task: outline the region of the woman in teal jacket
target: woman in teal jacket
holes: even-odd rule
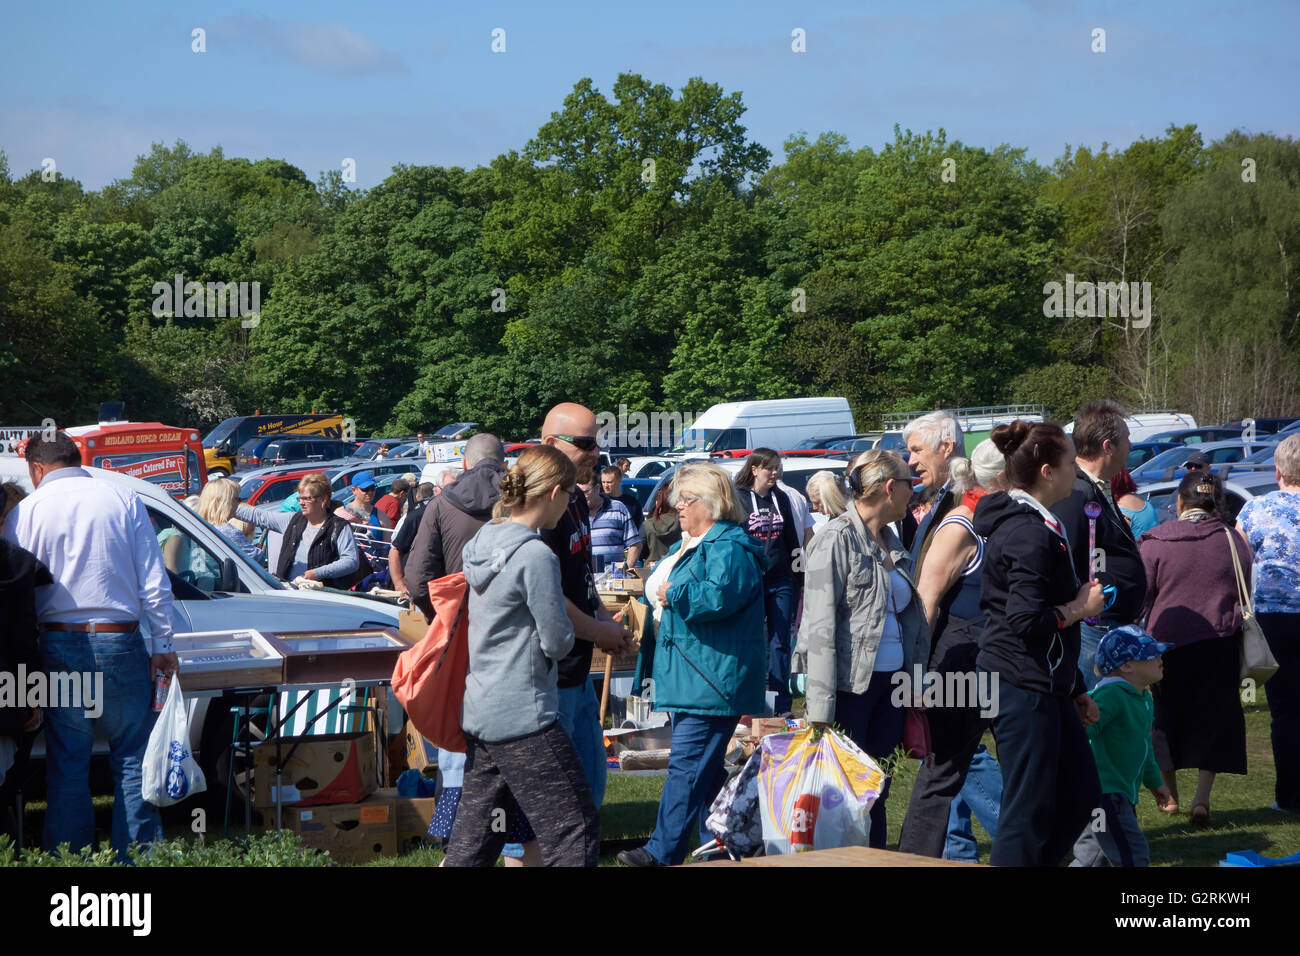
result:
[[[763,594],[764,561],[761,549],[740,526],[743,514],[726,471],[703,461],[682,466],[673,479],[672,501],[680,517],[683,536],[656,567],[645,586],[657,630],[654,639],[643,639],[635,684],[654,700],[655,709],[671,713],[673,730],[668,775],[660,801],[655,830],[645,847],[619,853],[619,861],[632,866],[678,865],[684,861],[704,810],[713,802],[725,779],[723,764],[727,745],[741,714],[759,712],[765,707],[767,649]]]

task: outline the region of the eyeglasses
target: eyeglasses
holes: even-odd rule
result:
[[[322,500],[323,496],[315,495],[305,495],[299,494],[298,499],[301,502],[310,502],[320,500]]]
[[[583,451],[594,451],[599,450],[600,446],[599,442],[596,438],[587,436],[575,436],[556,434],[550,437],[558,438],[566,441]]]
[[[700,496],[686,495],[679,495],[677,500],[679,505],[689,505],[700,500]]]

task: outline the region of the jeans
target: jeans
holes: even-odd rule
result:
[[[126,848],[133,842],[143,844],[163,839],[158,808],[144,801],[142,793],[142,760],[156,716],[152,709],[153,691],[149,655],[141,631],[126,634],[89,634],[78,632],[41,632],[40,646],[44,671],[93,674],[96,682],[102,677],[102,696],[96,703],[103,710],[96,719],[84,714],[89,707],[50,707],[45,711],[46,765],[48,800],[42,846],[50,852],[66,841],[74,852],[94,842],[94,815],[89,782],[90,763],[96,726],[107,736],[110,746],[110,764],[115,782],[111,840],[120,860],[126,861]]]
[[[603,732],[599,719],[599,706],[592,683],[588,680],[579,686],[558,689],[558,707],[560,724],[570,737],[587,781],[595,808],[599,811],[605,794],[607,769]]]
[[[672,738],[668,772],[659,803],[655,829],[644,849],[660,863],[673,866],[683,863],[690,849],[693,836],[699,835],[705,813],[725,783],[726,775],[723,766],[727,745],[737,724],[738,716],[719,717],[674,713],[672,717]]]
[[[1007,681],[1000,681],[1000,712],[992,720],[1003,777],[1003,800],[990,860],[993,866],[1058,866],[1092,817],[1101,799],[1100,783],[1088,740],[1071,698],[1019,688]]]
[[[790,689],[790,674],[792,654],[792,641],[791,628],[795,599],[793,580],[788,578],[765,587],[765,610],[768,632],[768,690],[776,693],[774,709],[778,714],[790,711],[792,704]]]
[[[933,752],[920,762],[897,848],[902,852],[937,858],[943,855],[953,827],[953,806],[959,802],[973,758],[989,725],[989,716],[982,716],[980,705],[957,707],[955,698],[926,711]],[[975,666],[982,621],[951,618],[939,637],[931,653],[930,670],[948,680],[951,675],[979,677]],[[969,847],[974,848],[973,836],[968,836]],[[1000,793],[1000,778],[996,787]]]
[[[1102,678],[1094,672],[1095,654],[1101,639],[1114,625],[1103,624],[1094,626],[1086,623],[1080,623],[1081,645],[1079,659],[1079,668],[1082,673],[1086,689],[1090,692]]]
[[[1098,815],[1083,829],[1074,846],[1074,857],[1070,867],[1098,867],[1108,864],[1115,867],[1145,867],[1149,865],[1149,846],[1137,820],[1136,809],[1124,795],[1109,793],[1101,796],[1100,807],[1103,813]]]
[[[837,692],[834,722],[845,728],[850,738],[865,752],[877,761],[888,757],[903,740],[904,708],[893,706],[891,699],[893,672],[878,671],[872,674],[866,693],[857,694],[841,691]],[[886,776],[882,791],[870,810],[869,847],[884,850],[887,840],[886,802],[891,781]]]
[[[991,838],[996,838],[1002,793],[1002,776],[1000,766],[984,746],[980,745],[970,762],[964,785],[957,798],[951,802],[948,831],[942,858],[948,860],[979,862],[978,846],[972,831],[972,812]]]
[[[1275,796],[1278,806],[1285,811],[1300,812],[1300,613],[1260,613],[1259,621],[1279,668],[1264,686],[1271,718],[1270,732],[1276,772]]]

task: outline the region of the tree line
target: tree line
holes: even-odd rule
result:
[[[1300,148],[1292,139],[1237,131],[1207,146],[1193,124],[1124,148],[1070,146],[1047,168],[1007,144],[989,149],[895,127],[892,143],[855,149],[837,132],[789,137],[781,163],[745,134],[742,97],[696,77],[678,90],[624,73],[607,96],[584,78],[527,144],[475,169],[400,164],[374,189],[351,189],[337,170],[312,180],[284,160],[227,158],[219,147],[199,154],[182,141],[138,157],[130,176],[94,192],[61,175],[13,175],[0,151],[0,424],[89,423],[101,399],[125,399],[131,417],[206,428],[232,414],[339,409],[374,434],[472,420],[513,438],[533,434],[547,406],[566,398],[599,410],[700,410],[717,401],[824,394],[846,395],[862,428],[893,410],[1037,401],[1060,419],[1089,398],[1117,397],[1135,408],[1175,407],[1214,422],[1247,415],[1300,414]],[[255,318],[192,308],[159,289],[183,282],[258,284],[260,312]],[[1115,289],[1148,289],[1143,320],[1117,313]],[[1050,282],[1079,295],[1076,302],[1046,292]]]

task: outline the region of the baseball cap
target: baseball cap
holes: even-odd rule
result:
[[[1104,676],[1112,672],[1126,662],[1152,659],[1172,649],[1174,644],[1159,642],[1150,634],[1134,623],[1109,630],[1102,638],[1095,653],[1094,662],[1097,673]]]
[[[352,479],[351,484],[354,488],[359,488],[363,490],[374,487],[378,484],[372,473],[368,471],[360,471],[355,474]]]
[[[1189,465],[1206,466],[1210,464],[1209,458],[1203,451],[1195,450],[1190,453],[1184,464],[1184,468]]]

